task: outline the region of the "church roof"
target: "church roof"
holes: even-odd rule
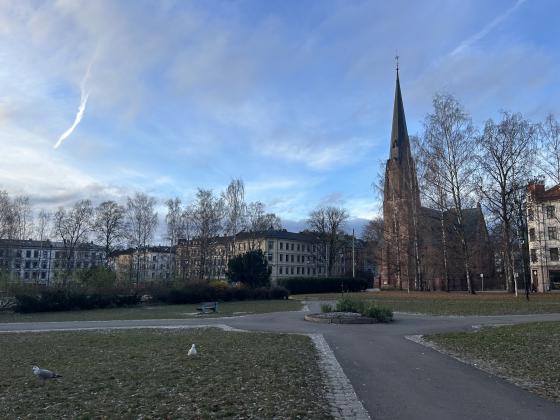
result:
[[[410,156],[410,147],[407,129],[404,109],[400,85],[398,70],[397,73],[396,83],[394,105],[391,138],[391,153],[390,157],[401,161],[406,156]]]

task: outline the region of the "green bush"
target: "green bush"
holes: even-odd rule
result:
[[[343,289],[346,292],[352,292],[365,290],[367,287],[367,280],[363,278],[327,277],[293,277],[287,278],[278,279],[278,285],[287,288],[291,294],[317,293],[342,292]]]
[[[347,312],[362,313],[364,309],[364,302],[360,300],[355,299],[348,297],[343,297],[337,301],[336,306],[336,311],[341,312]]]
[[[115,286],[117,279],[116,273],[108,268],[101,266],[93,267],[81,270],[77,272],[77,277],[81,285],[83,285],[87,290],[96,291],[110,290]]]
[[[262,287],[269,287],[270,283],[271,267],[269,267],[265,254],[260,249],[258,250],[250,251],[232,258],[228,262],[228,266],[227,275],[230,282],[240,282],[247,286],[255,288]]]
[[[333,307],[329,304],[321,304],[320,307],[322,313],[329,313],[333,311]]]
[[[208,301],[232,301],[255,300],[278,299],[287,299],[289,293],[287,289],[280,287],[265,288],[232,287],[225,288],[221,286],[217,287],[213,287],[207,284],[197,283],[196,284],[188,285],[181,288],[175,288],[167,290],[163,289],[154,290],[150,293],[153,297],[155,301],[171,304],[193,304]]]
[[[43,312],[97,309],[102,308],[128,306],[139,304],[140,298],[137,294],[118,294],[96,293],[87,293],[83,291],[75,290],[52,289],[43,291],[39,294],[17,294],[15,311],[20,313]]]
[[[364,307],[364,311],[361,314],[368,317],[376,319],[378,322],[387,323],[393,320],[393,311],[387,308],[377,306],[374,302],[370,302]]]
[[[349,312],[358,313],[364,316],[372,318],[380,322],[386,323],[393,321],[393,312],[387,308],[377,306],[375,302],[368,302],[348,297],[343,297],[337,301],[335,309],[338,312]],[[321,308],[324,313],[323,308],[323,304]]]

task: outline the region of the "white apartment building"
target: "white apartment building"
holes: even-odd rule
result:
[[[529,184],[527,198],[527,212],[531,278],[532,288],[540,292],[546,292],[554,290],[560,290],[560,260],[559,256],[560,242],[560,184],[545,191],[544,181]]]
[[[266,255],[268,263],[272,270],[271,275],[271,281],[274,285],[279,278],[293,277],[313,277],[324,276],[327,271],[327,255],[325,247],[312,236],[304,233],[295,233],[284,230],[267,230],[269,231],[251,233],[247,232],[242,232],[236,235],[235,254],[239,255],[251,250],[260,249]]]
[[[49,285],[56,281],[67,268],[69,261],[73,270],[86,269],[104,264],[105,260],[105,253],[103,248],[90,243],[79,244],[74,251],[73,258],[67,258],[67,251],[62,242],[23,240],[12,240],[2,239],[0,243],[0,271],[5,273],[11,281],[21,281],[27,283],[33,283]]]

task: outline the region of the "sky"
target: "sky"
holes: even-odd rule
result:
[[[455,95],[480,127],[489,118],[499,119],[501,109],[520,113],[534,121],[542,121],[549,112],[560,116],[560,26],[557,21],[560,5],[556,0],[388,1],[273,0],[185,1],[96,0],[16,1],[0,1],[0,188],[14,195],[27,194],[36,208],[54,209],[88,197],[95,204],[111,198],[122,203],[137,190],[158,198],[160,215],[165,214],[164,200],[177,196],[188,204],[199,187],[221,192],[232,179],[244,179],[247,201],[262,201],[268,210],[280,216],[288,230],[300,230],[309,211],[323,204],[346,207],[351,217],[346,229],[361,228],[365,222],[379,214],[380,207],[374,186],[381,162],[388,157],[395,78],[395,54],[399,56],[400,78],[409,134],[419,133],[435,92]]]

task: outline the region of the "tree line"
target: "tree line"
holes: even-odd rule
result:
[[[132,248],[145,257],[149,246],[154,244],[159,222],[157,209],[159,201],[154,197],[139,191],[126,198],[125,204],[111,200],[105,201],[94,207],[90,199],[82,199],[68,207],[61,206],[54,212],[43,209],[36,211],[32,208],[30,198],[26,196],[11,197],[7,191],[0,191],[0,239],[26,240],[31,239],[42,241],[49,239],[61,241],[66,251],[66,266],[71,272],[75,252],[80,244],[91,241],[104,249],[106,257],[123,248]],[[267,210],[261,201],[245,202],[245,183],[240,179],[233,179],[223,191],[216,193],[212,190],[199,188],[192,202],[184,203],[180,197],[169,199],[164,202],[167,211],[163,218],[165,225],[164,242],[171,247],[176,246],[181,239],[188,245],[191,240],[197,240],[197,255],[201,276],[205,275],[218,238],[225,237],[231,241],[227,248],[231,254],[235,245],[235,235],[240,232],[257,232],[282,229],[282,222],[279,216]],[[309,213],[306,223],[310,232],[316,235],[317,240],[323,243],[327,254],[324,258],[328,261],[327,270],[331,274],[334,261],[343,241],[345,223],[349,213],[343,208],[332,206],[320,206]]]

